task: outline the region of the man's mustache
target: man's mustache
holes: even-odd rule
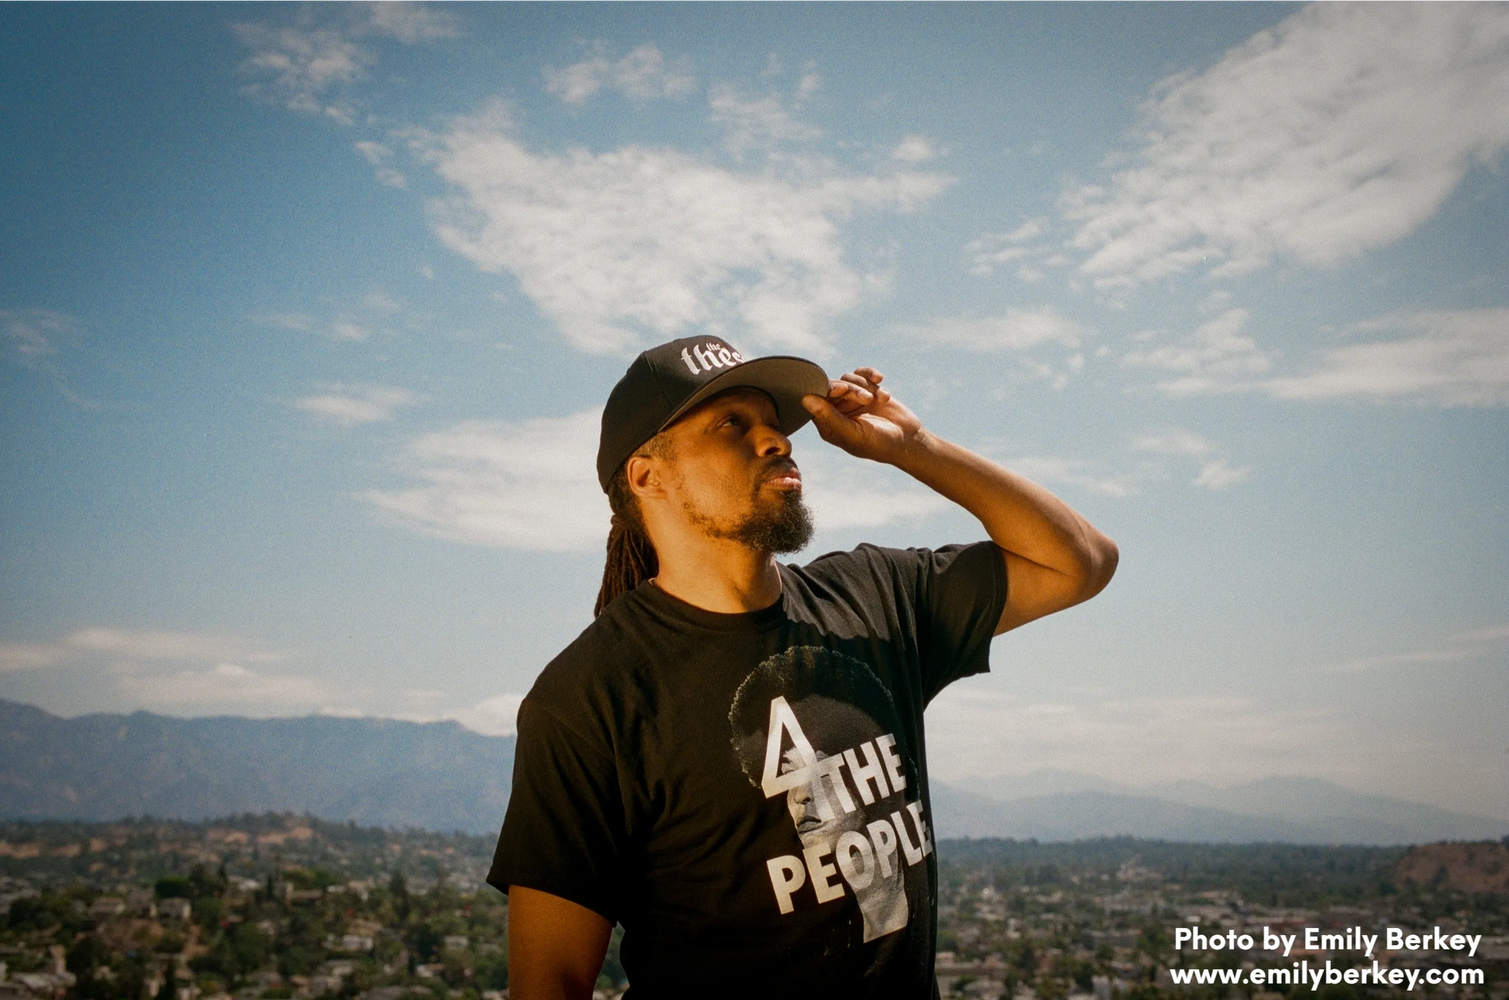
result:
[[[768,480],[795,473],[800,478],[800,471],[794,460],[786,456],[777,456],[768,460],[759,477],[759,482],[763,483]]]

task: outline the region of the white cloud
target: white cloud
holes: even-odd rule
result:
[[[231,26],[239,42],[252,52],[241,64],[241,72],[253,80],[244,90],[252,96],[269,100],[296,111],[323,115],[344,124],[354,124],[354,109],[347,100],[327,97],[364,78],[378,60],[374,52],[358,40],[367,37],[385,37],[408,45],[457,35],[454,18],[448,13],[429,6],[399,2],[339,6],[339,19],[317,26],[303,16],[297,24],[278,27],[255,23],[239,23]]]
[[[43,644],[0,642],[0,673],[37,669],[53,665],[62,659],[66,651],[57,644]]]
[[[579,105],[606,87],[620,92],[633,99],[642,101],[688,93],[695,85],[695,80],[682,63],[670,64],[654,44],[641,45],[617,61],[610,59],[608,45],[600,40],[594,47],[594,53],[590,58],[561,69],[549,68],[545,70],[546,89],[568,103]]]
[[[406,389],[369,385],[351,385],[335,383],[326,386],[324,392],[297,399],[293,405],[299,409],[342,426],[349,426],[390,420],[399,407],[413,404],[414,395]]]
[[[1020,455],[1007,459],[1002,463],[1009,469],[1035,482],[1055,486],[1073,486],[1106,496],[1125,497],[1140,493],[1146,483],[1161,475],[1153,466],[1143,465],[1118,472],[1108,472],[1085,460],[1058,456],[1036,455]]]
[[[597,155],[579,148],[559,154],[536,154],[521,144],[500,104],[477,116],[456,121],[448,132],[427,142],[426,156],[458,193],[435,206],[435,230],[444,243],[488,272],[512,272],[522,289],[579,350],[626,353],[648,339],[662,340],[706,330],[762,346],[822,353],[830,319],[859,303],[870,282],[845,263],[839,225],[859,208],[907,212],[939,193],[950,181],[941,175],[908,171],[876,176],[851,174],[831,165],[807,162],[786,165],[786,172],[739,173],[673,150],[631,146]]]
[[[822,137],[822,131],[798,119],[789,111],[780,95],[773,93],[754,98],[743,97],[732,85],[721,84],[712,88],[709,94],[709,105],[712,121],[723,129],[725,146],[734,157],[741,157],[751,150],[769,150],[789,142],[803,142]]]
[[[1078,348],[1083,342],[1085,330],[1077,324],[1061,315],[1050,305],[1037,309],[1008,309],[1004,315],[991,317],[944,317],[922,324],[897,325],[894,331],[914,341],[920,347],[938,346],[959,348],[984,353],[1027,350],[1052,343],[1067,348]]]
[[[355,142],[355,147],[374,169],[379,183],[396,188],[407,188],[407,180],[404,174],[392,166],[393,151],[382,143],[371,141]]]
[[[1175,429],[1154,434],[1147,434],[1134,439],[1132,447],[1137,450],[1167,455],[1202,457],[1210,454],[1216,448],[1211,442],[1195,433],[1179,429]]]
[[[1040,251],[1026,245],[1043,234],[1043,219],[1031,219],[1007,233],[985,233],[965,246],[970,256],[970,273],[982,277],[992,275],[998,267],[1033,256],[1039,255]],[[1040,276],[1041,272],[1026,268],[1031,273]]]
[[[265,661],[281,659],[281,654],[262,651],[236,638],[204,633],[123,629],[106,627],[89,627],[74,632],[63,641],[63,646],[76,650],[135,660],[198,660],[243,659],[251,661]]]
[[[918,135],[906,135],[892,152],[893,158],[908,163],[920,163],[928,161],[937,156],[937,150],[933,141],[929,137]]]
[[[504,693],[483,700],[475,705],[449,713],[446,717],[455,720],[475,732],[493,736],[507,736],[515,734],[517,713],[524,697],[520,694]]]
[[[1348,344],[1328,350],[1313,371],[1297,376],[1269,379],[1262,388],[1278,398],[1315,400],[1349,398],[1371,400],[1400,399],[1447,406],[1500,406],[1509,404],[1509,307],[1458,311],[1427,312],[1383,318],[1352,327],[1353,336],[1392,333],[1395,337]]]
[[[808,431],[792,451],[803,475],[803,497],[811,510],[817,531],[836,531],[857,528],[874,528],[895,522],[916,520],[950,509],[952,502],[890,467],[854,458],[821,441],[813,431]]]
[[[982,317],[940,317],[921,324],[898,324],[890,331],[916,349],[949,348],[980,353],[1015,353],[1015,364],[1035,377],[1049,380],[1055,389],[1065,387],[1071,375],[1083,369],[1085,360],[1081,347],[1086,335],[1084,328],[1061,315],[1050,305],[1035,309],[1008,309],[1003,315]],[[1052,347],[1062,356],[1061,364],[1043,360],[1043,349]]]
[[[1146,137],[1133,166],[1112,176],[1108,187],[1086,187],[1065,195],[1066,216],[1079,225],[1072,244],[1089,254],[1081,269],[1102,284],[1131,284],[1209,264],[1215,275],[1250,271],[1284,255],[1310,265],[1329,266],[1400,239],[1433,215],[1473,163],[1492,164],[1509,142],[1509,7],[1498,4],[1336,4],[1313,4],[1235,48],[1211,69],[1164,80],[1145,107]]]
[[[301,312],[262,314],[252,317],[253,321],[264,326],[301,332],[317,333],[338,341],[361,342],[376,334],[394,334],[393,321],[405,307],[381,289],[372,289],[343,307],[337,306],[323,317]]]
[[[219,663],[211,667],[163,673],[118,672],[116,676],[117,685],[124,694],[151,708],[213,707],[258,708],[267,709],[317,706],[331,697],[329,690],[319,681],[295,675],[261,673],[233,663]]]
[[[1192,395],[1254,390],[1279,399],[1322,400],[1404,401],[1448,407],[1485,407],[1509,405],[1509,307],[1391,315],[1350,326],[1342,335],[1352,342],[1329,348],[1297,375],[1272,376],[1273,360],[1243,330],[1249,317],[1245,309],[1234,308],[1211,320],[1179,344],[1139,348],[1124,355],[1124,364],[1171,373],[1154,387],[1169,395]]]
[[[0,330],[8,340],[12,348],[23,362],[35,361],[56,352],[58,336],[76,333],[77,325],[71,317],[65,314],[45,309],[26,309],[20,310],[0,309]]]
[[[368,16],[367,26],[374,33],[408,44],[456,37],[460,34],[455,18],[448,12],[433,5],[407,2],[403,0],[384,0],[366,5],[365,11]]]
[[[1393,653],[1352,658],[1330,665],[1329,671],[1343,673],[1362,673],[1395,666],[1422,666],[1473,660],[1497,653],[1502,654],[1504,641],[1509,640],[1509,626],[1494,626],[1451,635],[1431,648],[1410,650]]]
[[[539,418],[513,423],[474,421],[416,439],[407,449],[403,465],[425,485],[403,490],[368,492],[366,499],[415,530],[468,544],[539,551],[587,551],[600,549],[608,537],[609,511],[594,471],[602,411],[596,409],[561,418]],[[853,459],[824,443],[811,432],[798,442],[794,455],[804,475],[804,494],[820,531],[874,527],[947,509],[950,502],[894,470]],[[851,486],[856,476],[863,476],[866,489],[857,491]]]
[[[352,124],[353,110],[339,102],[325,103],[324,94],[335,87],[352,82],[365,75],[367,68],[375,61],[373,55],[339,29],[291,27],[277,28],[258,24],[245,23],[232,26],[240,42],[253,52],[242,63],[242,72],[257,79],[246,87],[247,94],[272,100],[294,111],[324,115],[345,124]]]
[[[609,512],[594,471],[600,423],[600,409],[560,418],[538,418],[515,423],[472,421],[415,439],[408,447],[403,461],[408,471],[425,484],[408,489],[367,492],[365,499],[416,530],[469,544],[540,551],[583,551],[603,546],[607,536]]]
[[[1251,468],[1232,466],[1216,445],[1201,436],[1185,430],[1176,429],[1160,433],[1141,436],[1133,441],[1132,446],[1134,450],[1169,456],[1200,458],[1200,469],[1190,485],[1216,490],[1244,481],[1250,476]]]
[[[46,643],[0,643],[0,672],[55,667],[81,668],[96,671],[123,699],[152,709],[167,708],[262,710],[314,707],[331,697],[321,682],[294,674],[268,673],[245,665],[284,661],[285,654],[224,634],[91,626],[79,629],[58,641]]]
[[[970,774],[1000,774],[1006,761],[1016,773],[1048,768],[1103,774],[1112,779],[1134,784],[1182,779],[1218,779],[1223,783],[1284,773],[1306,773],[1333,751],[1345,752],[1355,736],[1339,727],[1335,713],[1323,707],[1296,710],[1275,708],[1249,698],[1233,696],[1091,697],[1076,701],[1035,702],[983,689],[983,685],[954,685],[937,698],[928,709],[929,751],[934,773],[943,781]]]
[[[1242,333],[1249,315],[1245,309],[1234,308],[1205,323],[1181,344],[1130,351],[1123,358],[1124,364],[1169,372],[1174,376],[1156,383],[1156,388],[1170,395],[1188,395],[1228,391],[1251,385],[1255,377],[1268,371],[1272,363],[1251,338]]]
[[[1248,466],[1236,467],[1232,466],[1223,458],[1217,458],[1202,464],[1199,474],[1191,481],[1192,485],[1217,490],[1244,481],[1249,478],[1251,470]]]

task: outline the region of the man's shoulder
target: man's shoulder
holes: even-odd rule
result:
[[[528,697],[542,707],[553,708],[562,703],[571,704],[579,702],[585,692],[615,686],[631,674],[636,664],[646,662],[648,657],[641,641],[627,625],[628,619],[637,613],[635,596],[630,592],[613,601],[542,669]]]

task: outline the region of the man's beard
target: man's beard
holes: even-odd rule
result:
[[[741,523],[721,536],[741,543],[756,551],[779,555],[795,553],[806,547],[811,538],[814,528],[810,512],[799,491],[781,491],[779,505],[757,509]]]
[[[754,510],[740,522],[730,527],[720,526],[705,514],[688,503],[685,509],[689,517],[711,537],[736,541],[755,551],[775,555],[795,553],[806,547],[815,530],[810,512],[799,490],[781,490],[778,500],[773,503],[763,498],[760,494],[767,477],[763,477],[753,492]],[[788,459],[773,464],[775,468],[795,470],[795,464]]]

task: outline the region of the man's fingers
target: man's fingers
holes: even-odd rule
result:
[[[824,440],[834,443],[850,440],[858,430],[856,423],[826,399],[815,395],[805,395],[802,400],[803,405],[811,415],[820,435]]]

